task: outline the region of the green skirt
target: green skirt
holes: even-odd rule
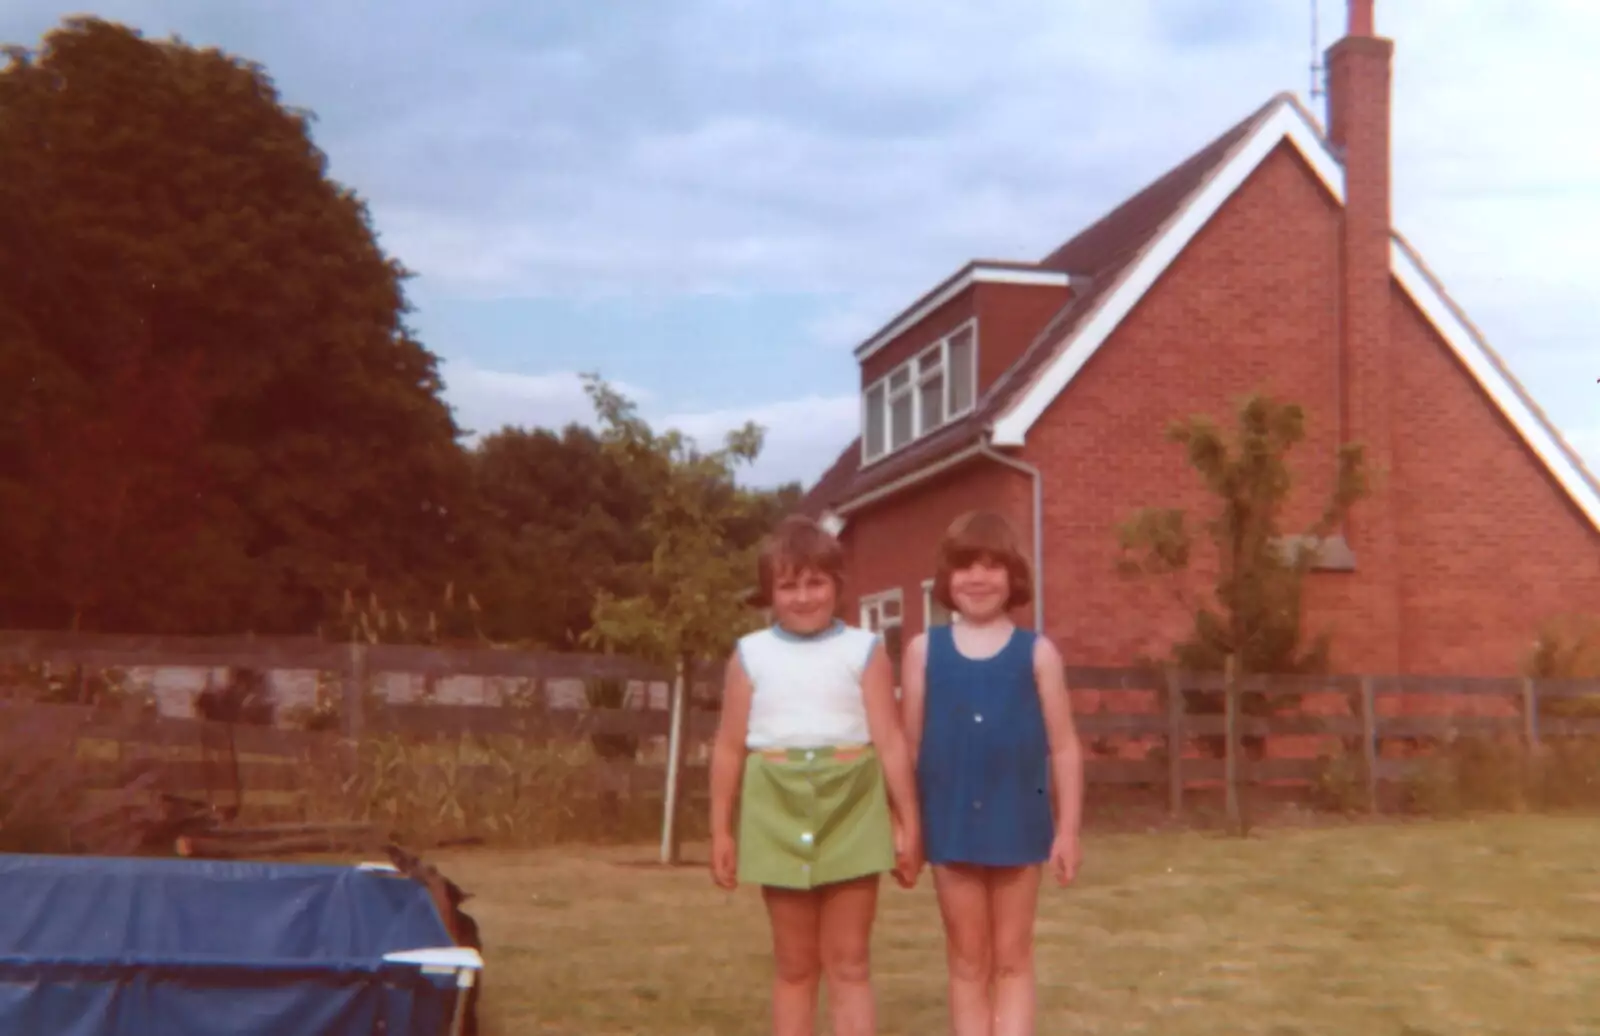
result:
[[[747,757],[742,783],[737,874],[740,882],[794,889],[807,889],[892,870],[895,863],[892,822],[881,765],[871,745],[833,748],[757,750]]]

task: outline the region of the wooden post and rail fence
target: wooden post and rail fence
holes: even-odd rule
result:
[[[153,786],[172,794],[212,794],[236,777],[246,811],[294,814],[318,789],[306,786],[303,761],[372,738],[430,739],[469,736],[560,746],[619,736],[639,744],[631,758],[594,761],[596,783],[630,796],[704,801],[707,747],[717,715],[707,707],[688,708],[675,739],[668,709],[650,707],[650,693],[635,693],[629,708],[548,707],[549,687],[562,681],[628,680],[636,690],[654,685],[669,699],[677,674],[660,666],[621,657],[478,648],[341,644],[307,639],[134,637],[0,632],[0,756],[9,739],[68,731],[84,768],[110,786],[136,771],[153,775]],[[1229,820],[1240,820],[1240,789],[1262,784],[1302,785],[1322,779],[1334,754],[1357,772],[1366,809],[1378,812],[1382,785],[1405,778],[1433,745],[1463,736],[1513,738],[1535,756],[1549,739],[1600,736],[1600,709],[1583,718],[1549,705],[1580,699],[1600,700],[1600,681],[1541,681],[1522,678],[1330,675],[1288,677],[1068,667],[1089,785],[1162,790],[1174,816],[1196,791],[1222,789]],[[234,670],[319,672],[337,679],[341,691],[340,730],[324,731],[232,724],[124,709],[41,703],[22,685],[43,666],[52,672],[112,670]],[[374,701],[370,681],[383,673],[410,673],[440,679],[475,677],[521,682],[533,704],[390,704]],[[705,706],[716,699],[717,666],[687,675],[678,693]],[[217,745],[225,743],[236,773],[218,775]],[[675,794],[667,779],[673,757],[683,761]],[[1206,713],[1190,706],[1209,698]],[[667,827],[663,847],[677,835]]]

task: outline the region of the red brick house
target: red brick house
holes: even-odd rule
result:
[[[1202,412],[1229,421],[1237,398],[1258,388],[1304,405],[1309,437],[1293,456],[1305,521],[1327,496],[1339,441],[1361,441],[1380,480],[1310,581],[1306,616],[1312,628],[1333,627],[1335,666],[1347,672],[1505,675],[1515,671],[1542,619],[1563,612],[1600,612],[1600,487],[1390,221],[1390,95],[1392,42],[1374,35],[1372,0],[1351,0],[1349,32],[1328,51],[1328,124],[1325,131],[1291,95],[1279,95],[1038,263],[972,262],[923,295],[859,348],[862,432],[808,493],[803,509],[836,523],[849,558],[850,612],[868,626],[916,631],[937,620],[928,596],[936,538],[957,513],[979,505],[1004,510],[1031,542],[1039,583],[1032,616],[1076,665],[1125,665],[1142,653],[1164,654],[1191,621],[1166,591],[1115,574],[1115,527],[1140,505],[1205,508],[1208,497],[1163,430],[1172,419]]]

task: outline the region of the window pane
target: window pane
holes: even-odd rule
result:
[[[885,396],[884,387],[880,384],[869,390],[865,398],[866,402],[864,419],[865,451],[868,458],[875,457],[884,452],[885,414],[884,402]]]
[[[885,620],[892,621],[899,621],[901,610],[901,604],[899,600],[895,598],[885,598],[880,605],[881,612]]]
[[[950,414],[958,414],[972,407],[975,396],[975,343],[973,330],[969,327],[954,335],[949,342],[949,356],[950,368],[947,373],[950,385]]]
[[[944,408],[945,394],[944,379],[942,375],[936,375],[923,382],[919,389],[921,397],[921,414],[922,430],[927,431],[937,427],[944,422]]]
[[[910,381],[911,374],[910,365],[905,365],[890,374],[888,380],[888,384],[891,391],[897,390],[908,385]]]
[[[913,435],[913,396],[907,393],[893,400],[890,405],[890,449],[898,448],[909,442]]]
[[[918,371],[919,375],[938,369],[942,362],[942,349],[938,344],[921,354],[918,358]]]

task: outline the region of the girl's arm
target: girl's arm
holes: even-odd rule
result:
[[[894,698],[892,669],[881,639],[874,647],[862,679],[863,694],[869,733],[883,768],[892,810],[897,821],[908,831],[920,831],[920,816],[916,800],[915,781],[911,757]]]
[[[914,774],[920,752],[925,712],[926,633],[918,633],[910,640],[903,652],[901,671],[901,700],[900,704],[902,723],[911,769]]]
[[[721,839],[732,840],[734,807],[746,757],[745,747],[752,694],[751,684],[735,652],[728,660],[725,672],[721,713],[713,747],[710,775],[711,831],[714,841]]]
[[[1058,813],[1057,824],[1058,837],[1069,836],[1075,841],[1080,827],[1082,802],[1083,766],[1081,745],[1075,725],[1064,672],[1064,663],[1057,649],[1049,639],[1041,635],[1036,639],[1033,663],[1036,681],[1050,748],[1052,776]]]

